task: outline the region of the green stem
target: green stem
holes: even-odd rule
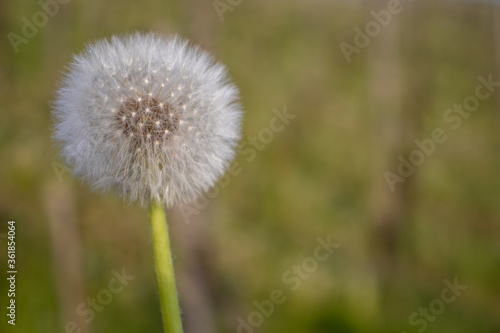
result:
[[[152,202],[150,206],[150,213],[154,253],[157,276],[164,329],[164,333],[182,333],[182,326],[175,280],[167,225],[165,212],[162,204],[157,202]]]

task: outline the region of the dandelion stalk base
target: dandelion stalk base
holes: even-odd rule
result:
[[[164,333],[182,333],[182,326],[176,286],[169,238],[166,217],[163,205],[157,202],[153,202],[150,206],[150,213],[154,253],[157,277],[159,289],[160,300],[164,329]]]

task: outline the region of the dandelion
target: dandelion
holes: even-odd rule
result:
[[[154,35],[137,33],[123,38],[115,37],[88,45],[81,55],[75,57],[58,93],[54,108],[56,122],[55,137],[62,145],[62,154],[77,175],[98,189],[117,191],[120,196],[133,200],[138,199],[142,202],[159,201],[170,207],[177,203],[187,203],[212,186],[222,174],[233,156],[240,133],[241,110],[238,104],[238,89],[228,80],[224,66],[214,62],[208,54],[197,49],[189,47],[187,42],[177,38],[165,38]]]
[[[237,88],[229,80],[224,66],[216,62],[205,52],[176,37],[167,38],[152,34],[137,34],[98,41],[88,45],[80,55],[75,56],[64,78],[53,107],[55,126],[54,136],[61,146],[62,154],[74,173],[96,189],[116,191],[121,197],[149,204],[156,264],[165,332],[182,332],[164,206],[170,207],[177,203],[188,203],[213,185],[222,174],[233,157],[240,134],[241,111]]]

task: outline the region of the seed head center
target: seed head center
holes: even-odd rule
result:
[[[161,142],[167,139],[177,130],[179,122],[178,116],[174,115],[172,106],[168,103],[161,103],[156,98],[149,96],[144,97],[130,98],[121,104],[115,114],[115,119],[118,126],[121,131],[126,137],[131,139],[134,146],[140,148],[142,144],[147,143]]]

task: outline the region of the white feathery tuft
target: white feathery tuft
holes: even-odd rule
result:
[[[238,89],[229,80],[224,66],[215,62],[209,54],[176,37],[166,38],[150,33],[146,34],[137,33],[122,37],[113,37],[109,40],[101,40],[88,45],[82,53],[74,58],[58,92],[53,111],[56,123],[54,137],[62,145],[62,154],[74,173],[98,189],[117,191],[122,197],[143,202],[152,200],[163,201],[168,207],[180,202],[188,203],[207,190],[219,179],[234,156],[240,133],[242,111],[240,106]]]

